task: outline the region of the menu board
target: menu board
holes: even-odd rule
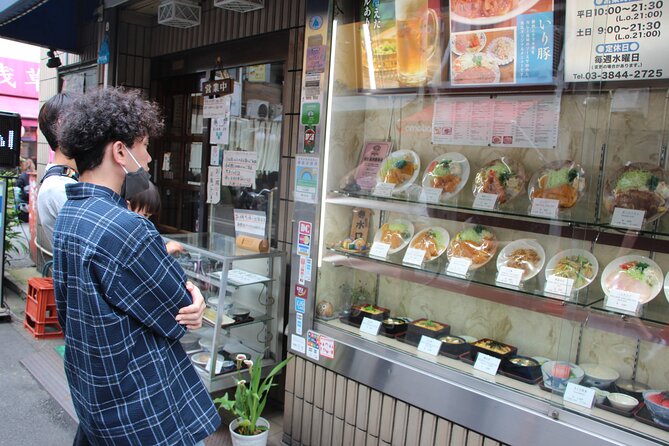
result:
[[[510,84],[536,84],[551,83],[553,79],[553,55],[554,51],[553,8],[553,0],[527,0],[491,2],[486,0],[451,0],[450,5],[451,35],[450,40],[450,79],[453,86],[468,86]]]
[[[669,2],[645,0],[635,0],[604,2],[600,0],[567,0],[565,52],[565,81],[570,82],[614,81],[658,79],[669,77],[669,57],[662,57],[666,50],[662,33],[669,32],[669,17],[663,15],[669,12]]]
[[[468,145],[503,147],[528,147],[544,149],[554,149],[557,143],[560,109],[560,95],[516,95],[512,97],[442,97],[435,100],[432,128],[432,143],[437,144]]]

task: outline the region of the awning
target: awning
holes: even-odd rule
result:
[[[47,48],[52,48],[77,53],[81,53],[80,41],[78,33],[84,23],[92,22],[94,19],[93,14],[98,2],[94,0],[0,0],[0,36]]]
[[[16,113],[20,114],[22,118],[33,119],[37,118],[39,110],[39,103],[38,99],[22,98],[18,97],[0,96],[0,111]]]

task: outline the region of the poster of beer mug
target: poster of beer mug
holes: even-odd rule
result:
[[[397,66],[398,80],[401,86],[420,86],[426,83],[428,76],[428,61],[435,53],[438,45],[439,31],[439,20],[436,12],[428,7],[428,0],[395,0],[395,7]],[[428,34],[433,34],[433,42],[428,42]],[[432,33],[428,33],[430,26],[430,19],[433,23],[431,25]]]

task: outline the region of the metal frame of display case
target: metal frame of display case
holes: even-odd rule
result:
[[[188,240],[199,234],[180,234],[163,237],[167,241],[175,241],[183,245],[187,253],[195,253],[202,257],[221,262],[222,266],[220,279],[212,272],[204,274],[184,269],[187,278],[207,283],[218,288],[218,305],[216,305],[216,324],[203,319],[203,326],[212,326],[214,334],[212,341],[211,354],[217,357],[220,346],[219,339],[222,330],[231,330],[255,324],[263,324],[268,331],[268,323],[275,321],[279,333],[283,326],[283,314],[284,302],[281,297],[285,275],[285,253],[274,249],[264,253],[259,253],[236,248],[236,255],[224,255],[194,245]],[[265,307],[266,311],[262,317],[254,317],[253,321],[236,323],[222,327],[221,323],[224,313],[224,303],[227,289],[231,285],[228,281],[228,275],[234,262],[259,260],[268,259],[267,280],[257,281],[245,284],[232,285],[236,287],[249,286],[263,284],[263,289],[258,297],[264,296]],[[211,367],[209,372],[199,367],[195,367],[209,392],[214,392],[236,386],[237,369],[216,374],[215,367]],[[282,349],[282,336],[270,332],[271,336],[265,340],[265,351],[257,353],[263,354],[262,363],[262,376],[266,376],[281,359]],[[235,238],[219,234],[204,234],[209,237],[217,237],[235,247]],[[277,272],[274,264],[277,260],[280,265]],[[187,353],[196,353],[198,350]],[[274,287],[278,293],[273,292]],[[242,373],[248,374],[247,370]]]
[[[502,442],[510,444],[538,443],[549,446],[566,444],[611,445],[631,444],[648,445],[661,443],[669,445],[669,434],[658,439],[655,429],[630,418],[625,419],[597,408],[587,409],[563,403],[561,396],[500,375],[492,376],[480,373],[462,362],[441,356],[436,357],[419,352],[415,348],[381,336],[373,337],[337,321],[320,321],[315,315],[317,271],[306,277],[310,291],[304,312],[297,311],[294,299],[290,298],[288,332],[291,353],[296,354],[376,390]],[[467,221],[514,229],[522,222],[524,231],[554,235],[608,245],[669,253],[669,240],[655,238],[656,232],[645,229],[630,237],[599,221],[599,215],[584,223],[567,219],[556,221],[528,215],[521,216],[497,211],[483,211],[446,205],[436,205],[336,191],[323,192],[328,176],[326,154],[331,110],[329,106],[333,67],[330,63],[320,78],[321,91],[319,98],[321,121],[316,146],[324,149],[313,155],[321,166],[317,196],[325,199],[311,204],[296,200],[294,220],[312,223],[317,229],[325,220],[324,206],[361,207],[457,221]],[[475,282],[424,269],[325,248],[320,258],[322,262],[424,285],[429,280],[429,286],[552,316],[583,325],[665,345],[669,343],[666,316],[648,314],[646,318],[636,318],[601,308],[603,296],[599,293],[583,302],[568,302],[535,293],[496,286],[492,283]],[[333,42],[333,8],[337,7],[332,0],[308,0],[307,5],[307,25],[314,17],[322,18],[322,28],[307,27],[305,34],[305,54],[310,36],[323,35],[323,42]],[[307,330],[331,338],[334,343],[335,359],[309,353]],[[290,289],[305,282],[305,277],[295,267],[292,272]],[[320,230],[311,233],[311,247],[322,246]],[[412,93],[411,89],[383,90],[388,95]],[[536,87],[522,91],[549,92],[554,88]],[[293,251],[292,263],[299,266],[302,256]],[[333,45],[327,45],[327,60],[332,60]],[[298,154],[304,154],[302,141],[298,141]],[[299,243],[299,234],[294,235],[294,247]],[[370,95],[371,91],[359,91],[360,96]],[[605,145],[602,149],[602,163],[606,149]],[[442,93],[434,88],[431,93]]]

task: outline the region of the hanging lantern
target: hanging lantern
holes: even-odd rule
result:
[[[158,11],[158,24],[179,28],[188,28],[200,25],[201,13],[201,7],[193,2],[186,0],[161,0]]]
[[[214,6],[223,9],[231,10],[237,12],[244,13],[263,8],[264,6],[264,0],[214,0]]]

